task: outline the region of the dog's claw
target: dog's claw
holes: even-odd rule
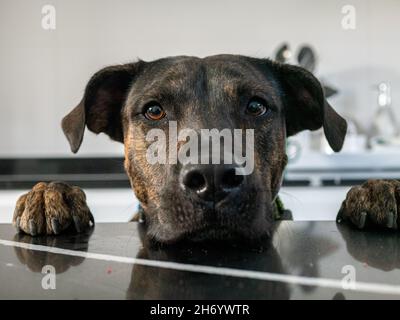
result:
[[[339,223],[339,224],[343,222],[343,213],[345,209],[345,201],[343,201],[339,210],[336,218],[336,222]]]
[[[56,218],[52,218],[51,220],[51,224],[54,234],[58,235],[61,231],[61,226],[59,222]]]
[[[28,225],[29,223],[29,229],[30,233],[32,236],[36,236],[37,234],[37,228],[36,224],[33,219],[30,219]]]
[[[95,221],[93,215],[90,211],[90,209],[88,213],[89,215],[89,227],[94,227],[95,223]]]
[[[359,221],[358,226],[361,229],[363,229],[365,225],[367,214],[366,212],[361,212]]]
[[[79,218],[79,217],[74,215],[73,218],[75,227],[77,232],[79,233],[81,232],[83,228],[82,229],[82,224]]]
[[[397,219],[396,214],[392,211],[390,211],[387,216],[386,222],[387,222],[386,226],[389,228],[393,229],[397,229]]]
[[[20,219],[22,218],[18,217],[16,220],[15,226],[18,233],[22,232],[21,231],[20,224]]]

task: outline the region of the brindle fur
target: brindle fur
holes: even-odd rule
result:
[[[159,242],[170,243],[182,239],[202,240],[211,238],[218,239],[244,238],[257,239],[270,235],[273,229],[272,205],[281,185],[282,175],[287,159],[285,152],[286,137],[303,130],[314,130],[323,127],[327,140],[336,152],[341,149],[346,131],[346,122],[327,103],[320,83],[311,73],[299,67],[275,63],[267,59],[259,59],[235,55],[219,55],[203,58],[182,56],[166,58],[150,62],[141,61],[102,69],[90,79],[81,103],[63,119],[62,126],[73,152],[77,152],[82,141],[85,127],[96,133],[102,132],[125,144],[125,168],[136,196],[139,200],[144,213],[147,236]],[[178,176],[181,168],[180,164],[165,165],[161,164],[151,165],[146,161],[146,151],[150,143],[145,140],[146,133],[152,128],[160,128],[167,133],[169,121],[177,121],[178,129],[189,128],[196,130],[205,129],[255,129],[255,170],[248,176],[239,196],[228,196],[217,205],[212,206],[199,200],[195,194],[179,192]],[[48,190],[49,186],[41,184],[18,201],[14,222],[24,232],[33,234],[29,225],[33,220],[36,234],[49,234],[61,232],[71,224],[71,216],[79,216],[85,227],[90,219],[90,212],[79,189],[67,186]],[[255,96],[264,98],[272,112],[256,118],[246,114],[244,110],[249,100]],[[143,106],[150,101],[159,101],[168,116],[159,121],[150,121],[143,116]]]

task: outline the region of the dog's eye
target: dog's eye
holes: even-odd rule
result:
[[[268,111],[268,108],[263,100],[256,98],[254,98],[250,100],[246,108],[246,113],[253,116],[260,116],[264,114]]]
[[[144,114],[147,119],[157,121],[163,119],[166,114],[162,107],[159,104],[155,103],[149,103],[144,109]]]

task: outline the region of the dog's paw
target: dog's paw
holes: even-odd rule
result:
[[[341,206],[336,221],[339,223],[347,221],[361,229],[374,226],[390,229],[397,229],[400,225],[399,215],[400,211],[400,182],[393,180],[369,180],[362,185],[351,188]]]
[[[23,232],[32,236],[41,235],[56,235],[68,230],[73,230],[76,232],[82,232],[94,225],[94,219],[86,203],[86,198],[85,194],[80,188],[60,182],[54,182],[48,183],[40,182],[34,186],[32,190],[26,194],[22,195],[17,201],[13,219],[13,224],[19,232]]]

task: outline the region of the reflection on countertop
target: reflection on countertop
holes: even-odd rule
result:
[[[16,234],[11,225],[0,225],[0,274],[3,284],[0,289],[0,299],[24,298],[47,299],[57,298],[66,299],[276,299],[332,299],[371,298],[400,298],[395,293],[400,291],[400,236],[397,232],[359,231],[346,226],[338,226],[332,222],[282,222],[278,229],[272,242],[255,247],[226,244],[186,244],[161,248],[143,246],[136,223],[114,224],[97,224],[92,234],[66,235],[55,237],[32,237]],[[391,286],[393,292],[378,292],[371,288],[365,291],[349,290],[338,286],[346,275],[346,265],[355,269],[356,282],[376,283],[380,286]],[[55,266],[57,290],[42,290],[41,283],[43,278],[42,269],[46,265]],[[335,285],[329,285],[329,280],[334,280]],[[58,247],[57,252],[50,252]],[[306,282],[311,278],[311,284]]]

